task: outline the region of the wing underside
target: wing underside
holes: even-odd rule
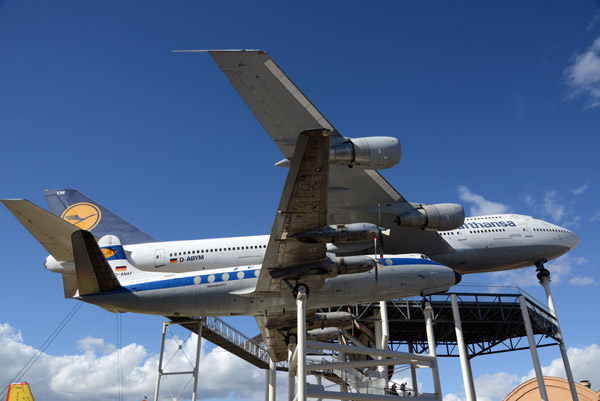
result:
[[[291,160],[300,132],[307,130],[321,128],[331,130],[331,144],[336,145],[346,140],[291,80],[266,52],[259,50],[210,50],[209,53],[286,158]],[[403,253],[418,252],[432,255],[450,252],[452,249],[444,239],[434,231],[425,231],[409,228],[397,227],[395,220],[398,215],[414,210],[414,206],[409,202],[375,170],[368,170],[340,165],[331,165],[329,179],[328,210],[328,224],[343,224],[353,222],[367,222],[393,228],[390,238],[386,240],[386,253]],[[379,209],[381,209],[381,222],[379,218]]]

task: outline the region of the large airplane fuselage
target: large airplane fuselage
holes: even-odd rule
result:
[[[561,227],[529,216],[513,214],[501,214],[488,216],[470,217],[466,218],[464,225],[454,230],[438,233],[452,246],[453,251],[447,254],[429,255],[432,259],[451,267],[462,274],[498,271],[521,268],[531,266],[542,260],[551,260],[563,255],[575,247],[579,242],[578,236],[570,230]]]
[[[450,253],[426,256],[453,269],[462,274],[478,273],[521,268],[533,265],[543,259],[552,260],[566,253],[577,245],[579,241],[578,236],[570,230],[529,216],[514,214],[466,217],[464,225],[457,229],[438,233],[454,248]],[[130,260],[138,269],[151,272],[160,272],[183,273],[241,266],[260,265],[264,256],[269,235],[147,243],[143,244],[124,245],[124,248]],[[58,264],[50,255],[45,266],[50,270],[60,272],[74,272],[73,263]]]
[[[261,267],[252,265],[179,274],[137,272],[129,267],[125,269],[143,277],[139,280],[125,278],[119,279],[124,287],[116,291],[77,296],[80,300],[112,310],[171,316],[200,316],[257,315],[276,311],[295,310],[296,304],[292,291],[283,291],[284,296],[257,296],[254,292]],[[309,287],[308,308],[318,308],[384,300],[445,291],[461,279],[452,269],[418,255],[386,256],[383,260],[384,268],[378,267],[378,280],[373,270],[364,273],[340,275],[332,278],[326,279],[321,287]],[[115,274],[122,276],[126,271],[119,272],[117,267]]]

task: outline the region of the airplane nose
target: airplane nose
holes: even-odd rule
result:
[[[570,249],[572,249],[578,245],[580,241],[580,238],[574,233],[572,233],[572,239],[570,245]]]
[[[460,283],[462,279],[462,275],[455,271],[454,270],[455,280],[454,286],[455,285]]]

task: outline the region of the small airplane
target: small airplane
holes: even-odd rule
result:
[[[62,273],[65,296],[96,305],[111,311],[163,315],[171,318],[204,316],[249,315],[255,317],[272,359],[278,361],[287,359],[286,338],[295,331],[296,312],[296,295],[301,287],[310,294],[307,301],[308,314],[315,316],[315,309],[444,292],[460,281],[461,276],[453,270],[420,254],[405,254],[363,255],[338,257],[327,252],[327,243],[351,243],[383,235],[384,229],[367,223],[352,224],[344,227],[327,225],[327,205],[329,170],[329,129],[305,130],[299,137],[269,238],[249,237],[234,246],[231,241],[228,246],[215,244],[198,254],[195,249],[183,251],[182,247],[193,245],[193,241],[141,244],[138,248],[124,247],[119,237],[113,234],[94,235],[107,212],[93,204],[80,202],[66,209],[59,217],[25,200],[1,200],[4,204],[52,256],[46,262],[47,269]],[[175,273],[166,269],[142,270],[136,251],[154,249],[150,254],[155,267],[159,262],[165,265],[168,252],[170,267],[173,261],[185,266],[179,257],[200,260],[203,255],[221,255],[221,266]],[[64,217],[76,214],[88,216],[93,209],[98,217],[94,219],[81,219],[79,228]],[[263,261],[252,262],[242,256],[259,251]]]

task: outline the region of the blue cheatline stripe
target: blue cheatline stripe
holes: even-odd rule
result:
[[[205,285],[218,283],[228,281],[240,280],[237,275],[240,272],[244,272],[244,276],[241,280],[250,279],[255,279],[255,272],[261,269],[252,269],[249,267],[245,270],[237,268],[230,271],[218,273],[213,273],[207,272],[200,275],[190,276],[177,278],[177,277],[167,279],[129,285],[124,286],[118,290],[102,293],[100,294],[105,294],[121,292],[135,292],[155,290],[170,288],[198,285]],[[428,259],[416,258],[386,258],[382,259],[378,258],[376,259],[381,262],[386,266],[396,266],[420,264],[423,265],[437,265],[442,266],[441,264]],[[210,276],[214,276],[214,281],[209,281]],[[229,275],[227,280],[223,279],[225,274]],[[101,293],[96,293],[91,295],[97,295]]]
[[[438,265],[443,266],[439,263],[429,259],[419,258],[377,258],[378,261],[383,263],[385,267],[386,266],[391,266],[412,265],[416,264],[429,265]]]

